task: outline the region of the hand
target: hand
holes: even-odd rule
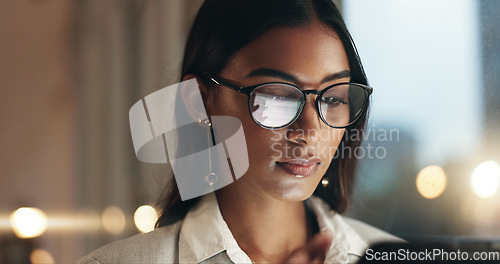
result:
[[[326,253],[330,247],[333,238],[331,232],[325,231],[317,234],[309,241],[306,247],[296,250],[285,260],[285,264],[292,263],[296,264],[315,263],[324,263]]]

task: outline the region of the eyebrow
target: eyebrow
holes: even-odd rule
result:
[[[271,77],[278,78],[295,83],[300,83],[300,81],[293,75],[288,73],[273,69],[265,68],[260,68],[255,70],[254,70],[247,75],[246,78],[252,77],[259,76]],[[331,74],[325,77],[321,82],[321,84],[339,79],[351,77],[350,71],[346,70]]]

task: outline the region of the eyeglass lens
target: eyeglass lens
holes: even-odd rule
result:
[[[302,106],[305,102],[304,94],[300,90],[293,86],[284,84],[267,84],[256,88],[250,95],[250,111],[254,120],[262,126],[270,128],[276,128],[283,127],[290,124],[297,116]],[[362,112],[367,95],[363,88],[354,84],[342,84],[333,87],[325,91],[319,100],[319,110],[325,122],[331,126],[336,127],[343,127],[347,126],[356,120]]]

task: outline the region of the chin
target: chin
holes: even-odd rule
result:
[[[294,187],[282,188],[276,192],[274,196],[278,199],[284,201],[296,202],[300,202],[305,200],[309,198],[313,193],[315,189],[316,188],[306,188],[303,186],[292,186]]]

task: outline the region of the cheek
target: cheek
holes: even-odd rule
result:
[[[332,137],[331,142],[331,144],[335,144],[333,145],[338,146],[342,139],[344,135],[345,131],[345,129],[333,129],[334,131],[334,137]]]
[[[212,110],[210,115],[230,116],[238,118],[242,125],[249,153],[250,159],[254,159],[261,156],[270,147],[273,142],[274,133],[270,130],[264,129],[259,126],[254,122],[249,113],[247,96],[243,94],[232,94],[231,91],[221,90]]]
[[[328,160],[331,160],[335,154],[336,151],[340,146],[345,130],[346,129],[338,129],[328,128],[321,131],[319,135],[318,153],[320,153],[321,158],[324,158]]]
[[[247,146],[251,155],[255,158],[264,157],[263,153],[267,155],[270,150],[271,150],[272,146],[277,141],[273,137],[272,130],[263,129],[259,126],[249,117],[242,120],[245,136],[247,142]]]
[[[256,144],[263,146],[271,143],[274,133],[270,130],[262,128],[253,121],[248,106],[248,97],[247,95],[235,92],[229,89],[221,89],[219,93],[212,112],[212,115],[222,115],[236,117],[241,121],[247,142],[249,145]]]

